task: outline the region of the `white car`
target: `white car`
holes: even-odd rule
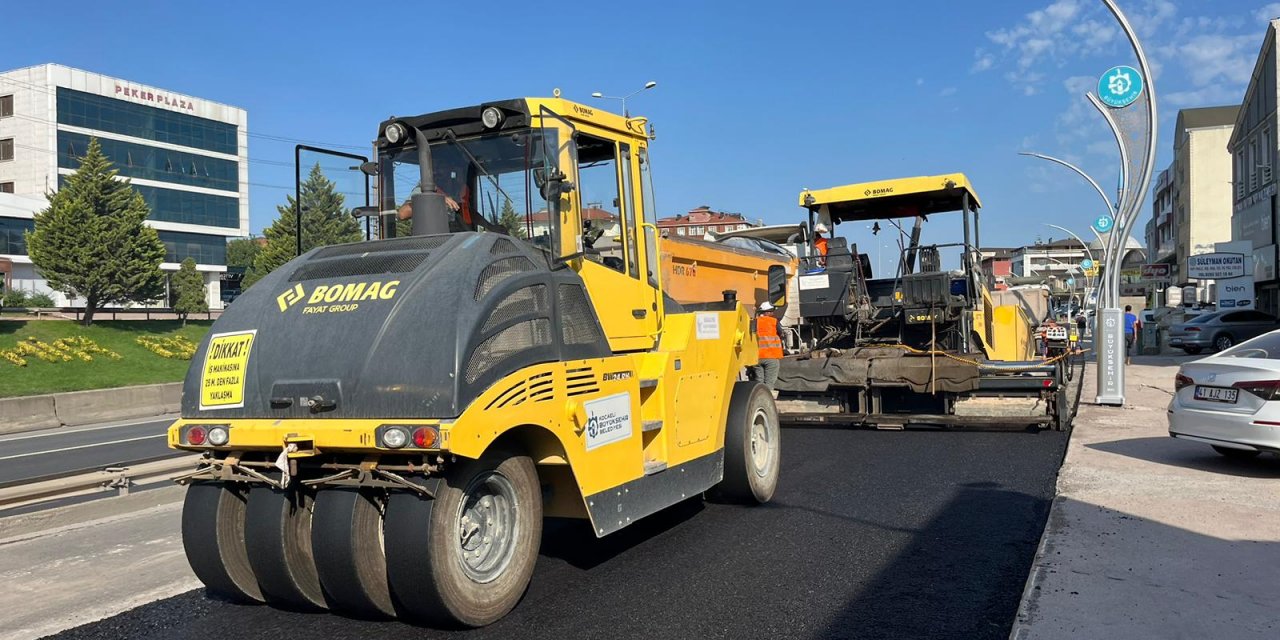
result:
[[[1169,433],[1173,437],[1208,444],[1220,454],[1232,458],[1252,458],[1263,452],[1280,453],[1280,330],[1256,337],[1217,354],[1181,365],[1175,379],[1175,395],[1168,408]]]

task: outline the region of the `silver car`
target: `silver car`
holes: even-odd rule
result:
[[[1169,345],[1193,355],[1210,348],[1220,352],[1244,341],[1276,329],[1279,325],[1276,317],[1266,313],[1254,310],[1228,310],[1199,315],[1181,324],[1174,325],[1169,334]]]

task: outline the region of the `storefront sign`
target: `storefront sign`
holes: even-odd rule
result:
[[[1255,297],[1254,279],[1250,276],[1217,281],[1216,285],[1217,299],[1217,308],[1221,310],[1228,309],[1253,308]]]
[[[1192,279],[1223,279],[1240,277],[1245,275],[1245,255],[1237,253],[1209,253],[1190,256],[1188,260],[1188,277]]]
[[[1171,273],[1169,264],[1143,264],[1141,270],[1141,277],[1145,280],[1161,280],[1169,278]]]

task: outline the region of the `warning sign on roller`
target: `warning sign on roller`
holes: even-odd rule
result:
[[[205,357],[202,376],[200,396],[200,410],[215,409],[240,408],[244,406],[244,392],[248,361],[257,330],[212,335]]]

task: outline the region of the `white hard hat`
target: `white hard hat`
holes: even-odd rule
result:
[[[770,302],[766,301],[759,305],[759,310],[763,312],[766,311],[771,311],[775,309],[775,308]]]
[[[814,233],[829,233],[828,229],[823,223],[817,223],[814,228]]]

